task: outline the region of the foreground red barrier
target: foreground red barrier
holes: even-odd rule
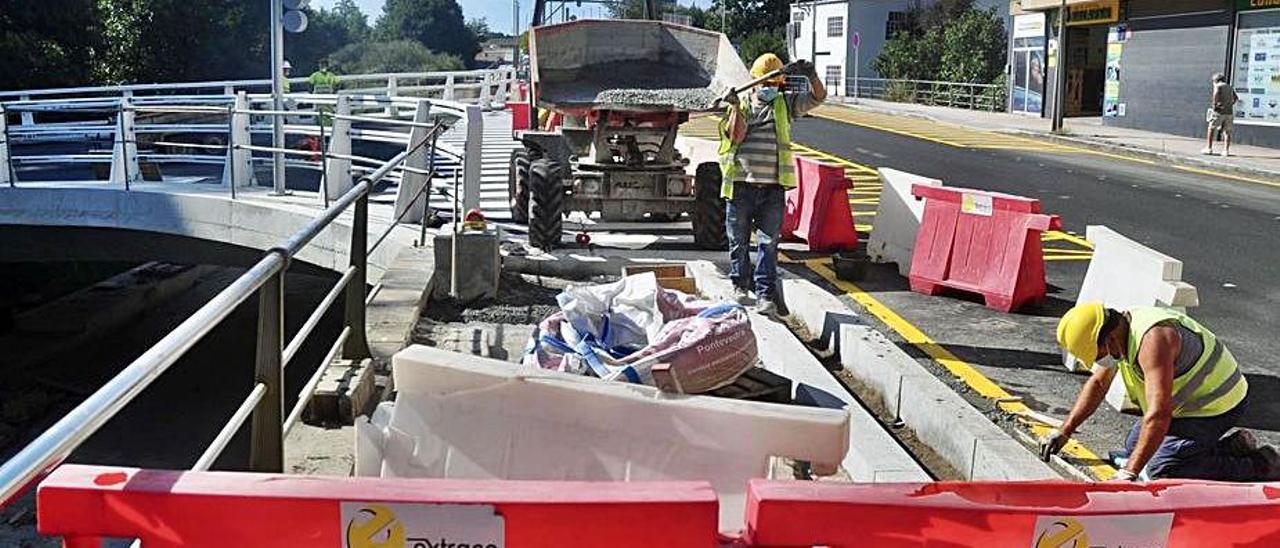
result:
[[[507,103],[507,108],[511,111],[512,117],[512,127],[513,131],[527,130],[532,128],[531,113],[532,112],[530,103],[523,101],[512,101]]]
[[[875,484],[850,485],[753,480],[748,489],[747,541],[756,546],[825,546],[838,547],[963,546],[1065,548],[1096,546],[1155,547],[1280,546],[1280,488],[1273,484],[1235,484],[1204,482],[1104,483],[1033,482],[995,483]]]
[[[796,161],[798,187],[787,191],[782,236],[787,239],[794,238],[804,240],[812,251],[825,252],[857,249],[858,237],[849,205],[848,190],[853,186],[841,167],[797,156]]]
[[[909,278],[912,291],[934,296],[947,288],[982,294],[988,307],[1006,312],[1043,300],[1046,290],[1044,262],[1041,241],[1042,231],[1061,228],[1058,216],[1040,214],[1040,201],[1023,197],[963,188],[913,185],[912,195],[926,199],[924,212],[913,253]]]
[[[715,494],[707,482],[575,482],[349,478],[218,472],[184,472],[141,470],[132,468],[65,465],[54,471],[38,488],[38,530],[43,534],[64,536],[68,546],[98,546],[102,537],[141,538],[147,548],[178,546],[476,546],[499,545],[514,546],[716,546],[719,508]]]

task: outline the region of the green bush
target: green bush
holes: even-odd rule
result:
[[[435,53],[419,42],[411,40],[398,40],[383,42],[369,42],[348,45],[329,56],[334,71],[340,74],[365,74],[399,72],[422,72],[452,70],[460,70],[466,67],[462,59],[454,55]]]
[[[738,47],[739,54],[749,68],[757,57],[765,53],[775,53],[784,63],[789,62],[785,35],[782,29],[773,30],[757,30],[747,35]]]

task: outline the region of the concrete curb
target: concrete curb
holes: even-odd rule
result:
[[[827,346],[838,354],[843,368],[879,395],[886,409],[891,410],[918,438],[969,480],[1020,480],[1063,479],[1060,475],[925,368],[877,330],[863,322],[854,311],[838,298],[809,281],[784,272],[781,280],[786,300],[793,313],[817,339],[820,346]]]
[[[1035,138],[1066,145],[1076,146],[1107,153],[1126,154],[1159,161],[1174,165],[1198,168],[1208,168],[1245,176],[1260,177],[1280,182],[1280,171],[1238,166],[1197,156],[1167,153],[1146,148],[1128,146],[1078,136],[1058,135],[1049,132],[1014,128],[994,128],[985,126],[964,124],[938,118],[927,114],[863,104],[845,100],[838,102],[845,107],[877,113],[928,120],[939,123],[961,126],[982,131],[990,131],[1031,138]]]
[[[797,399],[812,399],[821,406],[842,407],[849,409],[849,449],[841,464],[854,482],[927,482],[933,480],[929,475],[896,440],[891,437],[874,417],[809,352],[786,326],[752,312],[751,322],[759,343],[760,357],[766,369],[792,379]],[[732,301],[732,284],[711,262],[695,260],[688,265],[703,295],[709,298]],[[838,402],[824,400],[837,397]]]

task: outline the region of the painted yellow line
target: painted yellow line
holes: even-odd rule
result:
[[[804,260],[806,266],[852,298],[870,313],[892,329],[906,341],[927,354],[977,393],[988,399],[1002,402],[997,404],[1003,411],[1020,416],[1031,409],[1020,401],[1008,401],[1014,397],[1010,393],[988,378],[970,364],[960,359],[877,299],[853,283],[838,279],[829,264],[829,259]],[[1085,467],[1097,479],[1109,478],[1116,472],[1114,468],[1106,464],[1093,452],[1077,441],[1071,440],[1062,451],[1064,458],[1093,463]],[[1036,424],[1026,424],[1035,438],[1050,431],[1050,426]]]
[[[1224,178],[1274,187],[1280,187],[1280,183],[1266,180],[1236,175],[1222,172],[1178,165],[1171,166],[1179,170],[1198,174]]]
[[[1045,261],[1053,261],[1057,262],[1066,261],[1087,261],[1091,260],[1092,256],[1076,256],[1072,255],[1064,256],[1060,256],[1046,255],[1044,258]]]
[[[1094,254],[1093,250],[1083,249],[1070,249],[1051,247],[1044,247],[1043,249],[1047,255],[1051,253],[1057,254],[1090,256]]]
[[[924,135],[919,132],[913,132],[905,131],[895,128],[868,123],[864,121],[858,121],[843,119],[825,114],[811,114],[816,117],[834,121],[856,125],[887,132],[926,140],[960,148],[964,148],[964,146],[953,141]]]

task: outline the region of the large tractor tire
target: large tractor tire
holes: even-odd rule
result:
[[[529,199],[531,204],[528,225],[529,243],[533,246],[548,251],[559,247],[563,228],[563,213],[566,196],[558,166],[546,158],[530,162],[528,182]]]
[[[512,151],[509,168],[509,181],[508,185],[510,213],[513,221],[518,224],[527,224],[529,220],[529,184],[528,186],[530,164],[528,151],[521,148]]]
[[[705,162],[698,166],[695,173],[695,205],[692,217],[692,226],[696,245],[702,249],[713,250],[726,250],[728,246],[726,231],[726,202],[719,196],[722,178],[719,164],[712,162]]]

